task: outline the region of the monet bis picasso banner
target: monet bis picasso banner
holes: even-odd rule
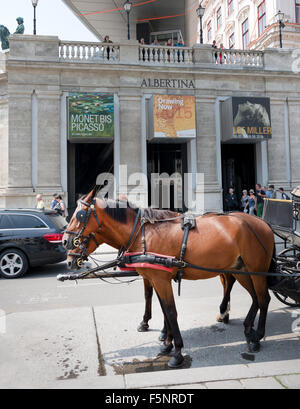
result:
[[[68,106],[69,108],[69,129],[68,133],[69,139],[103,138],[114,138],[114,96],[96,93],[70,93],[68,98],[69,102]]]
[[[195,96],[165,95],[153,95],[153,134],[154,138],[196,138],[196,128],[195,105]]]
[[[227,99],[222,105],[222,120],[223,140],[238,139],[259,140],[270,139],[272,136],[271,117],[270,110],[270,99],[263,97],[233,97]]]

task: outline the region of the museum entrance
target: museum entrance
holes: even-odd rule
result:
[[[185,211],[186,209],[184,202],[184,174],[187,173],[187,143],[148,143],[147,149],[148,195],[149,206],[151,206],[162,209],[169,209],[175,211]]]
[[[68,200],[70,213],[73,213],[76,202],[81,196],[87,193],[95,186],[97,177],[100,173],[114,173],[113,165],[114,161],[113,152],[113,142],[109,143],[72,143],[68,142],[68,189],[69,195]]]
[[[238,202],[240,205],[240,199],[242,195],[242,192],[245,188],[249,194],[249,189],[255,189],[256,177],[256,165],[255,144],[222,144],[222,174],[223,196],[223,204],[224,202],[224,198],[230,187],[233,187],[237,196]]]

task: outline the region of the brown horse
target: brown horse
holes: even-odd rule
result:
[[[190,232],[186,254],[184,258],[186,262],[209,269],[228,270],[239,272],[266,272],[270,268],[274,246],[273,232],[265,222],[258,218],[248,215],[213,215],[201,216],[196,219],[196,227]],[[91,191],[79,204],[68,226],[63,238],[64,245],[69,250],[68,261],[69,267],[74,268],[79,254],[86,256],[92,253],[101,243],[106,243],[117,249],[126,246],[134,225],[137,215],[137,209],[129,208],[120,208],[119,202],[107,201],[94,197],[96,191]],[[172,272],[154,269],[155,268],[137,268],[138,273],[149,282],[156,292],[161,305],[167,327],[167,336],[161,349],[161,353],[169,354],[173,348],[173,339],[175,346],[175,351],[169,363],[169,367],[178,367],[182,365],[184,359],[181,353],[183,343],[177,320],[177,314],[171,282],[177,276],[177,268],[173,268]],[[249,292],[252,299],[252,304],[244,323],[244,332],[250,351],[259,351],[260,341],[264,336],[267,313],[270,297],[268,292],[267,277],[235,274],[227,277],[227,299],[235,279]],[[158,212],[152,209],[145,209],[144,219],[148,222],[145,226],[145,235],[147,251],[179,258],[183,233],[181,227],[181,221],[177,219],[170,221],[161,222],[163,218],[169,218],[177,214],[170,212]],[[218,273],[192,268],[185,268],[182,277],[189,280],[206,279],[216,277]],[[130,248],[130,252],[140,252],[142,248],[141,241],[141,231],[137,228],[137,234]],[[253,327],[258,310],[260,310],[259,322],[256,331]],[[74,234],[78,236],[81,246],[74,249]],[[84,216],[89,212],[88,219]]]

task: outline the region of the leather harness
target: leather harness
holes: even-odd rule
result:
[[[168,219],[155,220],[152,222],[163,222],[181,219],[181,226],[184,232],[181,245],[180,258],[178,259],[173,256],[167,256],[149,252],[146,251],[145,224],[150,221],[144,217],[144,209],[138,209],[135,221],[130,236],[126,245],[120,248],[117,259],[113,261],[83,273],[68,276],[68,279],[75,279],[82,278],[90,274],[94,274],[98,271],[117,266],[122,270],[137,268],[149,268],[163,270],[172,272],[174,268],[178,268],[177,274],[175,280],[178,284],[178,294],[180,297],[181,291],[181,283],[184,269],[188,268],[200,270],[217,274],[228,274],[243,275],[289,277],[300,277],[300,273],[268,272],[253,272],[229,270],[223,270],[203,267],[189,263],[184,260],[190,230],[195,227],[195,216],[189,213],[174,218]],[[95,242],[98,247],[99,245],[94,233],[90,233],[87,237],[82,236],[86,228],[90,215],[93,214],[97,222],[99,230],[101,229],[101,224],[98,218],[95,208],[95,198],[90,204],[81,200],[80,203],[88,207],[88,211],[82,210],[78,211],[75,218],[83,225],[79,233],[67,230],[64,232],[76,236],[73,240],[73,245],[80,248],[83,251],[79,254],[68,252],[68,254],[79,258],[77,264],[80,268],[84,259],[88,259],[88,245],[91,237]],[[138,235],[139,231],[141,231],[142,252],[129,253],[129,249],[135,241]],[[240,217],[248,225],[263,248],[268,255],[270,254],[261,240],[251,225],[237,214],[230,214],[230,216]],[[139,219],[141,228],[137,229]]]

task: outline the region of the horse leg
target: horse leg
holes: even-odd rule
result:
[[[159,341],[165,341],[167,336],[167,325],[166,318],[164,318],[164,325],[162,329],[159,337]]]
[[[222,283],[224,291],[224,294],[223,299],[220,305],[220,313],[217,317],[217,321],[220,322],[224,322],[222,323],[228,324],[229,320],[230,302],[230,294],[233,286],[236,280],[232,275],[225,275],[223,274],[219,276]]]
[[[266,279],[261,280],[257,279],[253,279],[253,283],[256,293],[260,312],[258,324],[256,332],[257,332],[257,336],[258,340],[260,340],[264,338],[265,334],[265,328],[268,309],[268,308],[271,298],[269,294],[268,288],[267,281]]]
[[[137,329],[140,332],[144,332],[148,331],[149,325],[148,326],[148,322],[152,317],[152,304],[153,288],[151,284],[148,279],[143,279],[144,285],[145,305],[145,310],[142,322],[139,325]]]
[[[174,368],[180,367],[183,363],[184,359],[181,353],[181,349],[183,348],[183,343],[177,320],[177,312],[175,304],[171,282],[166,280],[162,280],[156,279],[155,281],[153,280],[154,287],[159,297],[161,304],[162,309],[171,332],[167,334],[167,338],[164,344],[168,349],[170,339],[174,339],[175,350],[173,355],[171,359],[168,364],[169,367]]]

